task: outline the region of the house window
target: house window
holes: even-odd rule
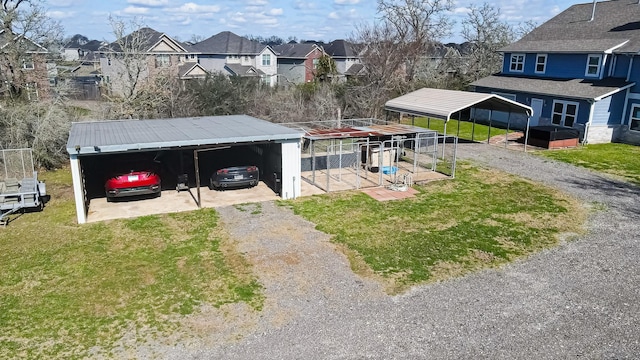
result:
[[[244,61],[247,62],[249,61],[249,56],[244,56]]]
[[[269,54],[263,54],[262,57],[262,66],[270,66],[271,64],[271,55]]]
[[[156,55],[156,67],[167,67],[171,65],[170,56],[171,55],[165,54],[160,54]]]
[[[588,55],[588,59],[585,74],[585,76],[594,77],[599,77],[600,75],[602,56],[600,55]]]
[[[23,69],[34,69],[34,64],[32,58],[27,58],[23,60]]]
[[[524,70],[524,63],[525,55],[523,54],[512,54],[511,57],[510,67],[510,71],[515,72],[523,72]]]
[[[314,58],[313,61],[313,69],[317,69],[319,61],[319,59],[318,58]]]
[[[546,70],[547,55],[545,54],[538,54],[536,57],[536,62],[535,73],[542,74],[544,74]]]
[[[635,131],[640,131],[640,105],[634,105],[632,108],[630,120],[630,130]]]
[[[558,100],[554,100],[553,104],[552,113],[552,123],[558,125],[569,127],[573,127],[573,126],[577,119],[578,103],[574,102],[564,101]]]

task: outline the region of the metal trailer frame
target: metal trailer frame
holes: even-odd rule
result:
[[[22,149],[12,149],[0,150],[0,226],[5,226],[10,222],[10,215],[26,209],[34,209],[41,210],[44,206],[44,201],[46,194],[46,187],[44,182],[38,180],[38,173],[34,170],[32,150],[27,148]]]

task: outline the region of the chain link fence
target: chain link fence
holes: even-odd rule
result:
[[[0,150],[0,181],[5,181],[8,179],[15,179],[19,180],[33,177],[34,165],[32,153],[32,149],[9,149],[7,150]]]
[[[358,189],[368,187],[388,186],[402,182],[404,184],[454,177],[457,146],[457,137],[440,135],[435,130],[426,132],[419,132],[410,136],[393,136],[386,140],[375,140],[368,137],[339,139],[341,138],[321,139],[305,138],[302,149],[301,169],[303,179],[327,192]]]

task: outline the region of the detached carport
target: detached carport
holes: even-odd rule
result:
[[[144,120],[122,120],[72,123],[67,146],[70,159],[78,223],[86,223],[90,200],[100,196],[95,194],[104,183],[105,168],[129,158],[143,156],[148,159],[166,158],[171,159],[170,166],[181,169],[169,169],[167,178],[162,179],[163,189],[167,189],[165,182],[172,184],[174,174],[179,174],[192,163],[194,168],[188,172],[194,176],[196,193],[192,200],[200,207],[202,203],[200,191],[201,179],[211,172],[211,168],[205,168],[208,163],[218,161],[225,156],[232,158],[238,152],[248,154],[266,168],[261,169],[267,177],[260,180],[271,181],[270,187],[284,199],[294,198],[300,195],[300,145],[303,132],[245,115],[206,117]]]
[[[476,117],[472,115],[475,109],[488,110],[489,134],[492,124],[492,116],[494,112],[503,112],[508,114],[508,119],[506,123],[507,135],[512,126],[512,114],[520,114],[526,116],[525,136],[525,151],[529,130],[529,120],[533,113],[533,109],[526,105],[505,98],[498,95],[472,92],[427,88],[423,88],[388,101],[385,105],[385,110],[410,115],[412,118],[416,116],[441,119],[445,121],[444,130],[445,135],[448,122],[452,117],[458,121],[457,136],[460,132],[460,121],[468,121],[473,122],[472,139],[475,132]],[[467,118],[462,115],[467,113]]]

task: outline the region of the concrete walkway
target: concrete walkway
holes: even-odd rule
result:
[[[312,224],[293,219],[289,209],[269,205],[269,215],[253,215],[228,208],[221,212],[222,220],[238,227],[249,224],[248,230],[231,230],[237,234],[266,234],[264,238],[254,237],[240,246],[250,259],[261,256],[291,264],[294,272],[257,274],[265,280],[267,294],[274,296],[280,310],[292,309],[275,323],[269,309],[256,328],[238,341],[213,345],[177,346],[165,350],[162,357],[180,359],[486,359],[634,359],[640,356],[640,189],[572,166],[484,144],[462,144],[459,149],[459,157],[545,183],[606,209],[594,214],[588,224],[589,232],[580,238],[498,269],[492,269],[442,283],[420,286],[405,294],[393,297],[382,294],[371,284],[350,275],[344,259],[339,254],[332,252],[326,236],[314,230]],[[295,261],[277,254],[277,236],[290,239],[283,243],[283,254],[295,255]],[[269,223],[283,218],[288,227],[277,233]],[[320,253],[294,251],[296,242],[305,244],[305,249],[321,249]],[[298,288],[289,285],[305,283],[305,277],[323,285]],[[267,249],[255,245],[258,238]],[[259,216],[265,217],[265,222],[257,223]],[[300,238],[289,234],[309,234]],[[304,267],[306,259],[314,260]]]

